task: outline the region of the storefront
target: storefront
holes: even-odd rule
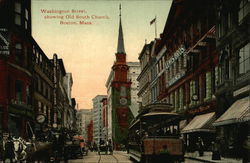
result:
[[[217,119],[213,124],[216,128],[217,134],[220,138],[221,152],[222,156],[231,157],[242,157],[243,153],[243,146],[244,142],[247,138],[247,136],[250,136],[249,129],[250,125],[250,96],[243,98],[236,101],[230,106],[228,110]]]
[[[8,116],[8,127],[9,131],[7,132],[11,133],[12,136],[21,137],[26,137],[29,131],[28,130],[27,122],[32,123],[33,121],[33,110],[26,105],[24,104],[10,104],[8,108],[9,113]]]
[[[197,146],[198,138],[200,137],[203,141],[204,145],[204,149],[209,150],[211,146],[211,142],[215,140],[215,129],[212,125],[212,124],[215,120],[215,112],[210,112],[212,113],[208,113],[200,115],[195,116],[187,125],[187,126],[182,129],[181,132],[184,136],[186,142],[187,150],[187,151],[192,152],[196,150],[197,150]]]

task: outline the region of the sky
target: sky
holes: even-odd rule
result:
[[[71,73],[73,77],[72,98],[75,98],[79,109],[90,109],[93,107],[92,100],[96,95],[103,95],[107,94],[107,90],[105,84],[107,80],[113,64],[115,60],[115,54],[117,49],[119,22],[119,4],[121,4],[121,12],[125,51],[127,55],[127,61],[138,62],[138,57],[146,41],[149,42],[155,39],[155,25],[150,25],[150,21],[156,17],[157,37],[162,33],[172,1],[170,0],[120,0],[49,0],[32,0],[32,35],[44,52],[50,59],[55,52],[59,58],[63,59],[66,72]]]

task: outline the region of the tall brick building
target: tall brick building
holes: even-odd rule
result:
[[[24,1],[0,1],[0,71],[1,69],[0,78],[0,121],[0,131],[8,132],[8,131],[18,136],[21,135],[25,135],[26,122],[32,120],[33,116],[33,111],[31,107],[31,95],[32,73],[32,68],[31,64],[32,60],[32,47],[30,43],[31,35],[31,4],[30,0]]]
[[[0,1],[0,71],[1,69],[0,78],[0,133],[7,132],[16,136],[27,137],[27,136],[31,137],[32,132],[41,131],[41,129],[46,129],[51,128],[53,124],[56,124],[58,128],[63,127],[72,128],[74,121],[73,115],[75,111],[74,108],[75,105],[71,103],[71,99],[67,97],[66,87],[63,84],[63,79],[66,73],[62,59],[55,58],[56,63],[49,59],[31,35],[31,0],[12,0],[6,1]],[[36,119],[38,115],[43,116],[40,122]],[[73,114],[65,114],[67,117],[63,117],[64,113],[69,112]],[[71,120],[68,118],[72,118],[72,124],[68,125]],[[72,85],[66,86],[71,88]],[[65,119],[68,123],[64,123]]]

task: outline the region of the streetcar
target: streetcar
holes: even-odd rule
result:
[[[154,103],[156,104],[151,104],[144,107],[137,117],[133,120],[129,128],[128,150],[130,158],[139,162],[143,162],[147,163],[154,162],[161,162],[164,160],[168,162],[179,162],[184,161],[184,154],[183,141],[180,136],[179,122],[181,121],[181,117],[179,114],[171,112],[173,108],[170,104],[162,103]]]

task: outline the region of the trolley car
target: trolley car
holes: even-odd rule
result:
[[[134,120],[130,126],[129,131],[129,138],[128,147],[130,158],[139,162],[144,162],[148,163],[153,162],[161,162],[164,160],[170,162],[180,162],[184,160],[184,156],[183,141],[180,137],[179,130],[179,123],[181,119],[179,115],[170,111],[174,110],[173,109],[170,104],[161,104],[151,104],[142,109],[142,111]]]

